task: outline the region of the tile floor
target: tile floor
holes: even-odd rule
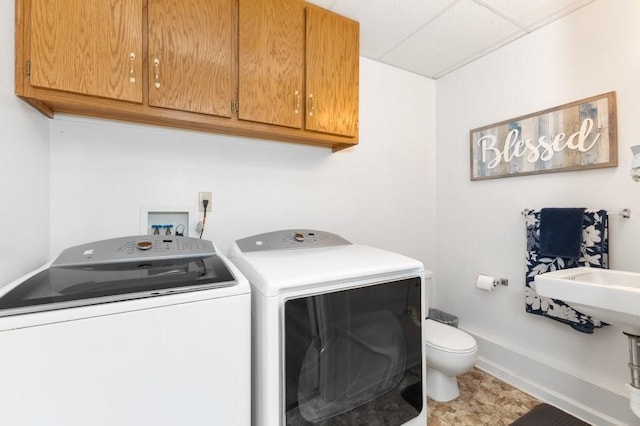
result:
[[[428,400],[428,426],[465,426],[488,425],[495,426],[508,425],[542,402],[476,368],[474,368],[468,372],[458,377],[460,395],[456,400],[444,403]]]

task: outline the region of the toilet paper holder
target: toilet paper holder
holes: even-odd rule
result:
[[[479,274],[476,280],[476,287],[482,290],[490,291],[494,289],[499,285],[508,286],[508,279],[504,278],[497,278],[484,274]]]
[[[497,278],[495,279],[494,280],[494,285],[499,285],[508,286],[508,279],[504,278]]]

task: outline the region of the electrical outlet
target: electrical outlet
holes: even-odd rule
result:
[[[198,209],[199,212],[204,212],[203,204],[203,200],[208,200],[207,210],[205,211],[210,212],[212,211],[212,192],[199,192]]]

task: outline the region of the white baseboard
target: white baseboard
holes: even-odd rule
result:
[[[574,376],[508,348],[474,334],[470,332],[477,341],[479,348],[479,356],[476,367],[488,373],[536,398],[559,408],[591,424],[599,426],[621,426],[640,425],[640,419],[635,416],[630,409],[629,398]]]

